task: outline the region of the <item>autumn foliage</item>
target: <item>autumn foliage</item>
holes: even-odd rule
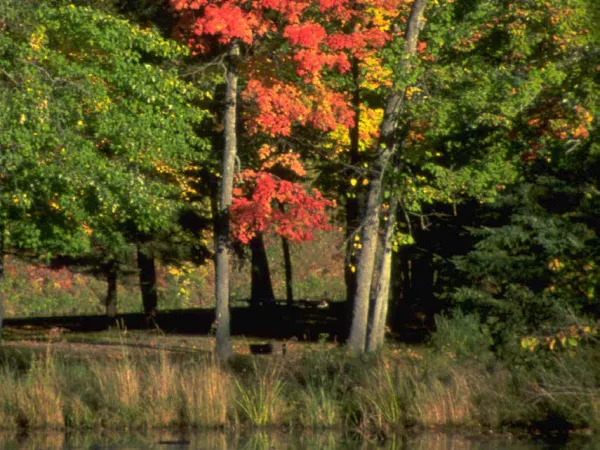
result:
[[[354,125],[355,115],[348,90],[335,78],[347,73],[351,67],[351,60],[363,61],[362,69],[371,73],[371,83],[376,87],[382,83],[377,74],[382,71],[378,53],[394,36],[389,23],[405,11],[404,0],[325,0],[317,1],[295,0],[267,0],[259,1],[237,0],[172,0],[172,5],[181,15],[181,32],[191,49],[199,55],[215,54],[223,46],[236,41],[253,50],[245,52],[241,66],[244,85],[241,95],[243,101],[242,118],[248,135],[261,137],[268,142],[293,135],[296,127],[308,127],[318,132],[347,134],[347,130]],[[291,240],[311,240],[313,230],[328,228],[325,209],[334,204],[316,190],[309,191],[297,181],[306,174],[296,151],[287,149],[278,155],[277,146],[265,144],[258,152],[260,167],[242,171],[237,178],[232,209],[233,236],[245,244],[259,232],[272,231]],[[279,178],[272,170],[286,168],[293,180]]]

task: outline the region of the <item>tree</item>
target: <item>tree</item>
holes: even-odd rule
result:
[[[172,0],[175,9],[182,12],[181,23],[183,32],[194,51],[205,55],[212,50],[218,54],[225,48],[230,57],[234,51],[236,57],[246,47],[253,46],[254,57],[243,60],[246,77],[242,80],[246,85],[241,96],[250,107],[244,116],[249,135],[258,136],[261,143],[285,156],[288,152],[288,146],[272,146],[274,138],[290,136],[294,125],[312,125],[317,129],[330,131],[341,122],[351,123],[351,117],[343,97],[325,86],[318,75],[322,68],[345,67],[345,61],[319,50],[326,33],[324,28],[311,22],[301,24],[302,13],[310,9],[307,1],[276,2],[253,2],[246,0],[228,0],[200,1]],[[256,214],[261,211],[278,216],[283,222],[274,228],[282,233],[294,231],[290,221],[285,216],[298,218],[304,206],[298,201],[283,210],[273,209],[270,202],[290,199],[292,194],[307,199],[313,198],[311,205],[322,201],[317,195],[306,194],[301,185],[277,179],[267,172],[250,175],[256,195],[264,201],[254,209],[241,199],[236,205],[236,212],[244,212],[246,217],[253,216],[252,221],[259,226],[253,229],[245,228],[237,233],[243,238],[260,231],[269,217],[261,218]],[[219,280],[217,290],[217,350],[223,358],[229,357],[229,345],[222,342],[228,338],[227,332],[219,331],[219,327],[228,328],[228,297],[225,285],[229,270],[226,234],[220,230],[217,246],[217,269]],[[236,100],[238,77],[233,75],[231,63],[233,58],[229,57],[226,72],[228,94],[225,108],[226,114],[231,114],[231,120],[224,118],[225,149],[231,152],[236,130],[231,102]],[[277,64],[267,56],[266,51],[277,49],[296,70],[289,72],[290,78],[278,79],[273,76]],[[231,162],[231,171],[223,169],[222,184],[228,192],[233,175],[233,157],[225,162]],[[321,12],[331,13],[338,10],[336,6],[324,2],[320,6]],[[219,230],[227,228],[227,215],[220,214]],[[220,195],[227,194],[226,202],[220,205],[221,213],[228,205],[229,193],[222,190]],[[285,42],[293,47],[294,55],[284,50]],[[298,236],[308,237],[311,232],[304,229]],[[304,211],[308,225],[313,222]]]
[[[170,63],[185,55],[187,49],[160,37],[156,30],[142,28],[123,19],[85,7],[12,2],[3,3],[3,32],[0,36],[1,156],[0,208],[7,232],[6,248],[37,255],[48,261],[58,255],[85,256],[100,249],[106,256],[106,265],[141,234],[150,234],[170,228],[191,190],[188,174],[207,157],[208,141],[197,136],[196,129],[208,115],[200,108],[203,94],[180,78],[177,68]]]
[[[396,149],[395,130],[399,108],[403,97],[401,93],[395,92],[388,97],[383,118],[378,145],[376,163],[372,171],[369,190],[361,234],[362,249],[359,258],[357,268],[357,285],[353,308],[353,317],[348,346],[352,353],[357,354],[364,352],[367,341],[367,329],[371,288],[374,270],[381,201],[383,175],[390,158]],[[412,5],[405,35],[407,57],[415,54],[421,18],[426,4],[426,0],[415,0]],[[378,291],[380,295],[387,295],[387,289],[383,286]],[[382,313],[377,311],[378,324]],[[386,250],[389,258],[389,249],[386,242]],[[380,302],[388,300],[380,297]]]
[[[394,241],[405,246],[413,241],[409,233],[416,227],[426,227],[430,220],[428,214],[442,214],[443,203],[450,204],[456,213],[457,205],[464,201],[492,202],[505,187],[518,178],[514,156],[522,145],[513,138],[523,127],[524,112],[531,112],[551,90],[560,84],[574,55],[580,55],[588,40],[582,18],[586,17],[586,2],[574,1],[565,6],[558,2],[541,3],[532,1],[516,4],[509,2],[439,2],[429,8],[427,24],[420,35],[412,76],[405,78],[396,70],[394,76],[405,94],[404,110],[394,131],[399,151],[389,173],[387,194],[397,198],[401,211],[399,227],[395,233]],[[549,116],[557,133],[568,137],[563,116]],[[585,128],[574,127],[572,136],[585,133]],[[382,274],[364,280],[377,280]]]

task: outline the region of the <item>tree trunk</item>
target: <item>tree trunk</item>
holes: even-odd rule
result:
[[[138,244],[137,251],[137,261],[139,272],[140,291],[141,291],[143,307],[144,312],[148,320],[152,319],[156,316],[158,299],[157,290],[156,276],[155,259],[153,255],[146,254],[145,250]]]
[[[293,305],[293,276],[291,254],[289,243],[288,239],[282,236],[281,238],[284,261],[285,278],[286,294],[286,298],[287,306],[290,307]],[[282,212],[285,212],[285,208],[283,204],[279,203],[279,207]]]
[[[239,44],[235,41],[230,44],[227,61],[225,106],[224,115],[224,148],[222,160],[222,178],[220,186],[218,212],[215,234],[216,241],[215,270],[216,309],[215,313],[216,327],[216,354],[222,360],[228,360],[232,353],[230,334],[230,311],[229,307],[230,285],[230,257],[229,234],[229,212],[232,201],[233,182],[237,149],[236,122],[236,110],[238,83],[237,63],[240,53]]]
[[[262,234],[259,234],[251,240],[250,245],[252,255],[251,268],[251,305],[256,306],[267,303],[273,302],[275,298],[273,290],[269,267],[264,241]]]
[[[360,71],[357,59],[353,58],[351,70],[354,86],[352,105],[354,109],[354,125],[351,129],[349,135],[350,139],[349,158],[349,163],[351,167],[346,171],[345,181],[346,201],[345,205],[346,221],[346,254],[344,268],[344,272],[346,288],[346,317],[343,336],[347,338],[347,333],[352,321],[353,313],[354,298],[356,291],[356,271],[357,257],[355,245],[354,236],[360,225],[360,205],[359,198],[356,191],[349,181],[356,176],[355,171],[359,163],[360,104],[361,103],[360,90]]]
[[[118,270],[118,266],[115,260],[111,260],[105,267],[105,274],[107,282],[107,295],[105,300],[106,314],[107,317],[112,319],[116,317],[117,307],[117,292]]]
[[[379,216],[381,205],[381,195],[384,172],[391,156],[395,149],[394,134],[399,108],[403,97],[401,93],[395,92],[387,99],[380,135],[377,152],[377,158],[372,171],[361,235],[362,250],[358,259],[357,272],[357,285],[353,308],[353,316],[348,346],[352,354],[362,354],[366,348],[367,329],[370,294],[375,265],[375,258],[377,243],[377,236],[379,229]],[[405,35],[405,46],[407,54],[414,55],[416,51],[416,47],[419,31],[419,23],[427,0],[414,0],[412,6]],[[407,62],[402,68],[408,68]]]
[[[4,250],[4,228],[0,225],[0,340],[2,336],[2,329],[4,309],[3,310],[4,290],[4,257],[5,259]]]
[[[378,272],[377,282],[372,300],[373,307],[370,320],[369,332],[366,351],[373,351],[379,350],[383,346],[387,319],[387,315],[389,300],[389,291],[391,276],[392,258],[393,250],[392,246],[395,227],[396,212],[397,206],[397,199],[393,196],[390,202],[389,213],[382,244],[383,251]]]
[[[292,265],[291,254],[288,240],[283,236],[281,237],[282,243],[283,252],[284,260],[285,278],[286,292],[286,296],[287,306],[292,307],[294,299],[293,296],[293,278]]]

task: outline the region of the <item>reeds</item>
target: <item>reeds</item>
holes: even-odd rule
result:
[[[164,351],[149,354],[133,353],[123,345],[119,353],[67,360],[48,351],[13,366],[5,360],[0,368],[0,428],[93,429],[217,428],[250,425],[254,427],[288,425],[306,428],[354,428],[362,433],[388,435],[405,428],[476,427],[494,428],[513,424],[524,425],[537,423],[543,414],[556,414],[578,427],[598,428],[600,417],[600,390],[597,385],[597,369],[594,359],[576,366],[574,360],[558,368],[566,373],[511,372],[509,368],[492,369],[477,362],[452,361],[439,354],[433,354],[424,359],[381,355],[360,360],[325,350],[308,354],[301,360],[285,357],[243,355],[245,363],[239,367],[222,365],[209,356],[183,358]]]

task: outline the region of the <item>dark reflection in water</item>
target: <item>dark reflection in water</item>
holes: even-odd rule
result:
[[[481,437],[471,438],[458,435],[439,433],[425,433],[413,436],[396,436],[383,442],[378,442],[349,438],[340,433],[329,432],[317,433],[288,433],[268,431],[260,431],[244,433],[229,433],[214,431],[183,432],[163,431],[156,431],[141,433],[92,433],[30,432],[28,434],[0,431],[0,450],[66,450],[70,449],[115,450],[235,450],[506,450],[549,450],[557,449],[580,450],[600,450],[600,438],[588,437],[577,437],[564,441],[546,442],[539,440],[525,440],[506,437]]]

